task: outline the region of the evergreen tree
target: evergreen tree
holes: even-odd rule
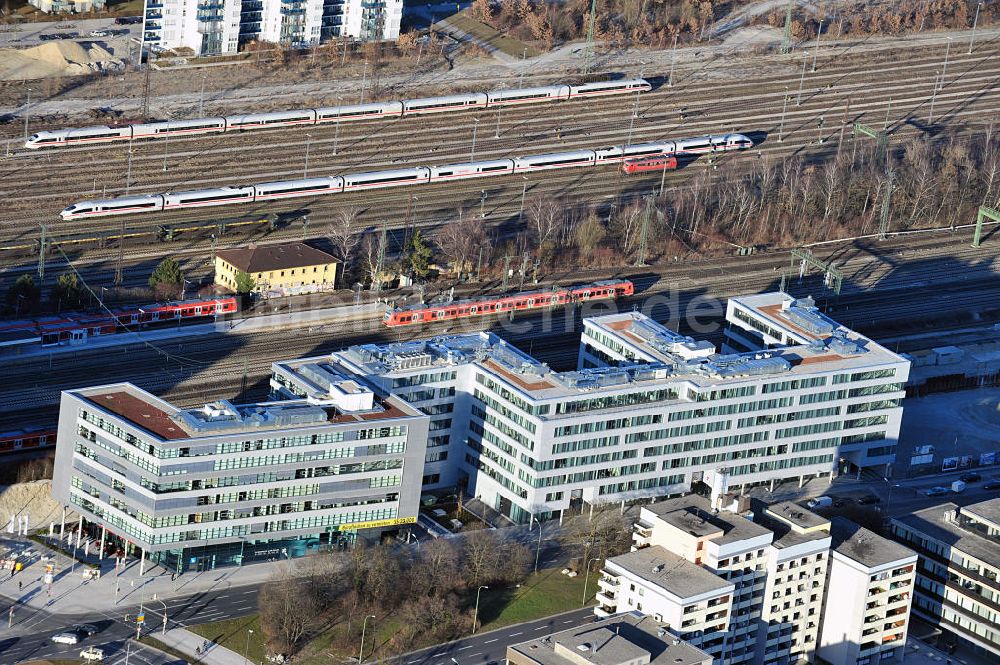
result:
[[[183,277],[179,263],[172,258],[169,257],[162,260],[153,271],[148,280],[149,285],[158,296],[173,298],[180,294]]]
[[[415,229],[404,249],[404,270],[414,277],[424,279],[430,274],[430,262],[433,256],[433,250],[423,237],[419,229]]]
[[[50,292],[49,299],[51,303],[56,303],[59,309],[78,309],[84,306],[86,299],[86,291],[80,284],[75,273],[64,273],[58,277]]]
[[[7,291],[5,300],[8,307],[13,310],[19,315],[29,312],[38,305],[40,298],[40,289],[35,283],[33,278],[29,275],[21,275]]]

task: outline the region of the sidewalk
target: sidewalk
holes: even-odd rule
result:
[[[221,645],[209,642],[202,637],[183,628],[169,629],[165,634],[157,633],[149,635],[167,646],[190,657],[193,663],[199,663],[203,665],[246,665],[245,657]]]
[[[143,573],[139,575],[140,561],[130,557],[122,569],[115,571],[114,559],[106,558],[99,562],[100,575],[99,579],[85,579],[84,573],[93,569],[62,554],[21,537],[5,534],[0,537],[0,546],[19,550],[19,559],[26,564],[24,569],[13,576],[5,575],[0,580],[0,597],[17,602],[19,606],[64,615],[88,615],[151,602],[154,594],[159,602],[200,593],[219,593],[234,588],[265,583],[280,570],[286,570],[300,560],[256,563],[242,567],[223,568],[200,572],[187,572],[173,579],[169,571],[146,562]],[[45,583],[45,563],[55,564],[51,586]],[[150,607],[151,611],[157,609],[154,602]]]

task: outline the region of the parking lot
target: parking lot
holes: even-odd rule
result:
[[[132,36],[140,37],[142,24],[118,25],[113,18],[100,19],[74,20],[18,24],[0,26],[0,48],[26,48],[61,38],[100,43],[114,46],[114,42],[125,43],[122,41]],[[94,31],[107,33],[105,34],[91,35]]]

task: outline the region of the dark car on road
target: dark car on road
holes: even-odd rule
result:
[[[961,475],[959,479],[964,482],[969,483],[973,483],[978,482],[982,480],[981,474],[974,472],[969,472]]]
[[[925,496],[930,497],[936,497],[945,496],[951,493],[951,491],[948,487],[936,486],[938,487],[933,487],[925,491]]]
[[[983,485],[983,489],[993,491],[1000,490],[1000,480],[995,480],[987,483]]]
[[[880,498],[874,495],[864,495],[857,498],[856,500],[859,505],[874,505],[880,503]]]

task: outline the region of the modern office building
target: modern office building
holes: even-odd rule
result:
[[[947,634],[950,640],[963,643],[987,657],[1000,662],[1000,524],[1000,498],[962,507],[949,503],[892,519],[891,527],[894,537],[916,551],[919,557],[912,611],[914,615],[935,625]]]
[[[833,517],[832,522],[832,553],[827,579],[824,614],[819,648],[817,654],[820,661],[836,665],[846,664],[869,665],[903,662],[916,571],[917,555],[910,549],[876,534],[841,517]]]
[[[295,365],[331,361],[383,392],[398,395],[431,416],[424,480],[427,489],[465,484],[467,492],[516,522],[552,518],[568,507],[682,493],[725,472],[726,489],[833,475],[850,465],[881,468],[893,459],[909,362],[872,341],[831,321],[810,304],[779,293],[739,299],[739,308],[730,307],[730,325],[737,328],[747,312],[776,330],[788,330],[786,346],[720,355],[711,344],[680,335],[638,312],[585,318],[577,371],[556,371],[489,333],[444,336],[420,341],[355,346],[326,358],[274,364],[273,373],[279,396],[299,396]]]
[[[721,492],[711,499],[690,495],[644,506],[634,527],[634,551],[607,559],[600,579],[595,614],[600,618],[631,611],[646,612],[680,638],[712,655],[715,665],[792,665],[819,662],[840,665],[893,662],[901,656],[900,640],[906,641],[907,620],[897,596],[908,578],[912,584],[914,553],[849,523],[835,524],[793,503],[782,502],[749,510],[747,500]]]
[[[359,533],[372,537],[416,521],[428,418],[399,398],[379,395],[321,363],[301,370],[313,381],[307,398],[238,406],[222,400],[197,409],[181,409],[128,383],[66,391],[62,394],[53,485],[54,497],[80,514],[85,528],[99,541],[149,559],[177,572],[261,560],[301,556],[309,550],[350,543]]]
[[[512,665],[711,665],[712,659],[708,654],[676,638],[653,619],[638,612],[634,612],[538,637],[525,642],[508,646],[506,652],[506,662]]]
[[[143,40],[146,45],[169,49],[186,47],[201,55],[235,53],[244,44],[255,41],[301,46],[318,44],[329,39],[346,38],[364,41],[397,39],[399,34],[403,0],[146,0]]]

